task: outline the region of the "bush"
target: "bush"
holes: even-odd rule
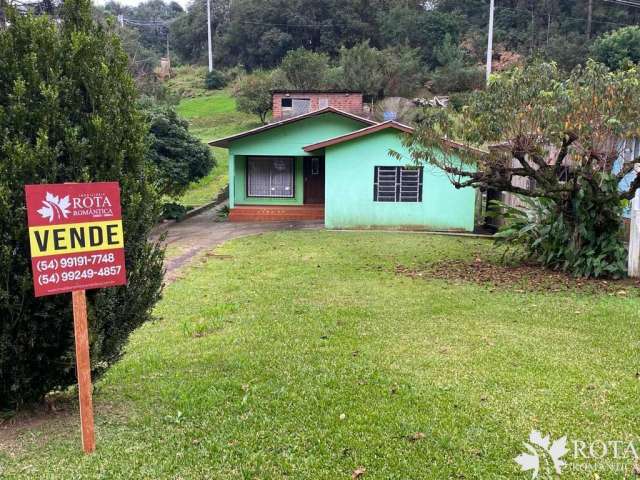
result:
[[[457,64],[438,68],[432,76],[433,90],[437,93],[452,93],[467,92],[481,88],[484,84],[484,73],[482,69],[474,66],[468,66]]]
[[[155,107],[148,111],[150,147],[147,156],[148,160],[155,170],[155,181],[157,189],[162,195],[177,197],[183,194],[191,183],[205,177],[215,165],[215,161],[209,147],[188,132],[188,122],[178,117],[177,113],[171,107]]]
[[[215,90],[224,88],[226,85],[226,77],[223,73],[219,71],[214,69],[206,74],[205,79],[205,88],[208,90]]]
[[[579,277],[601,277],[620,278],[626,274],[627,262],[627,251],[623,243],[622,226],[622,206],[615,200],[606,205],[594,203],[589,187],[585,186],[571,206],[572,218],[568,218],[553,200],[544,198],[534,199],[520,196],[523,207],[511,207],[495,201],[496,207],[505,214],[505,223],[496,235],[499,244],[507,245],[507,253],[518,255],[550,268],[567,272]],[[604,179],[609,184],[609,188],[618,188],[615,181]]]
[[[127,68],[127,57],[116,37],[92,22],[90,1],[86,0],[66,0],[62,6],[60,24],[45,16],[37,18],[9,11],[9,25],[0,30],[0,57],[3,63],[0,81],[0,259],[0,411],[41,399],[50,390],[64,388],[75,383],[73,327],[70,294],[34,298],[23,188],[25,184],[100,181],[120,182],[126,250],[127,286],[89,291],[87,297],[93,375],[98,376],[119,357],[130,333],[151,317],[151,309],[159,298],[162,284],[163,252],[159,246],[148,242],[149,233],[159,216],[159,201],[151,183],[145,161],[146,127],[137,106],[135,86]]]
[[[162,213],[161,218],[167,220],[182,220],[188,212],[188,208],[181,204],[173,202],[168,202],[162,205]]]
[[[461,114],[464,107],[470,104],[473,92],[458,92],[450,95],[449,98],[449,105],[454,111]]]

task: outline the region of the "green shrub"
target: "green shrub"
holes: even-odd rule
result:
[[[93,375],[97,376],[118,359],[130,333],[148,319],[161,291],[163,252],[159,246],[148,242],[149,233],[159,216],[158,196],[151,183],[145,161],[146,127],[137,106],[135,85],[128,71],[128,61],[117,37],[91,21],[91,3],[87,0],[68,0],[61,6],[61,23],[45,16],[35,18],[9,11],[9,25],[0,30],[0,56],[2,63],[0,84],[0,411],[41,399],[50,390],[64,388],[75,383],[74,344],[70,294],[34,298],[23,188],[25,184],[99,181],[120,182],[126,249],[127,286],[88,291],[88,311]]]
[[[462,64],[454,63],[453,64],[438,68],[432,75],[433,88],[436,93],[453,93],[466,92],[481,88],[484,84],[484,72],[480,68],[473,66],[467,66]]]
[[[213,70],[206,73],[205,80],[205,88],[208,90],[215,90],[225,88],[227,81],[225,74],[218,70]]]
[[[567,272],[579,277],[601,277],[620,278],[626,274],[627,262],[627,251],[623,242],[622,227],[622,205],[612,196],[609,203],[595,203],[589,187],[584,185],[570,209],[562,209],[551,199],[541,198],[537,199],[519,196],[523,207],[512,207],[495,201],[496,208],[504,213],[505,223],[496,235],[498,243],[507,247],[507,253],[521,255],[546,267]],[[617,189],[617,183],[613,178],[608,179],[603,177],[602,181],[611,189]],[[562,212],[567,210],[573,213],[569,215]]]
[[[471,97],[473,94],[473,92],[458,92],[452,93],[449,97],[449,104],[452,109],[457,112],[461,114],[463,108],[468,105],[471,101]]]
[[[187,122],[179,117],[171,107],[152,107],[147,113],[149,128],[150,147],[147,154],[148,161],[154,167],[155,173],[154,177],[156,186],[160,194],[176,198],[183,194],[191,183],[201,179],[207,175],[215,165],[215,161],[210,149],[197,138],[189,133]]]
[[[162,209],[162,213],[161,218],[167,220],[182,220],[188,212],[188,208],[181,204],[173,202],[168,202],[163,204]]]

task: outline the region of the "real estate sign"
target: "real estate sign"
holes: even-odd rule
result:
[[[25,186],[27,212],[35,296],[41,296],[72,292],[72,299],[82,443],[84,452],[89,454],[95,450],[95,435],[92,396],[90,352],[87,316],[86,290],[126,284],[123,229],[122,223],[119,185],[115,182],[43,184]]]
[[[29,233],[35,293],[36,297],[73,291],[122,285],[126,283],[123,230],[122,226],[119,185],[115,182],[96,183],[49,184],[25,185]]]

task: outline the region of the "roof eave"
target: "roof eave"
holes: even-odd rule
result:
[[[411,133],[415,130],[413,128],[395,121],[389,121],[381,123],[375,124],[353,132],[335,137],[330,139],[305,146],[303,150],[308,153],[316,152],[328,147],[356,139],[381,131],[389,129],[393,129],[399,132],[406,133]]]
[[[285,125],[327,113],[333,113],[362,123],[371,126],[378,124],[376,122],[360,116],[331,107],[325,108],[282,120],[230,136],[208,142],[208,145],[212,146],[216,146],[224,148],[229,148],[231,142],[243,138]]]

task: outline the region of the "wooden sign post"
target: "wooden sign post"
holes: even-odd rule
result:
[[[35,297],[72,292],[72,299],[76,360],[83,452],[88,453],[95,451],[95,437],[89,338],[87,311],[86,290],[126,284],[123,231],[121,213],[119,185],[115,182],[101,183],[25,185],[27,211]]]
[[[91,372],[88,331],[86,298],[86,294],[85,290],[77,290],[72,292],[75,344],[80,415],[81,425],[81,433],[83,449],[85,453],[92,453],[95,449],[94,415],[93,414]]]

